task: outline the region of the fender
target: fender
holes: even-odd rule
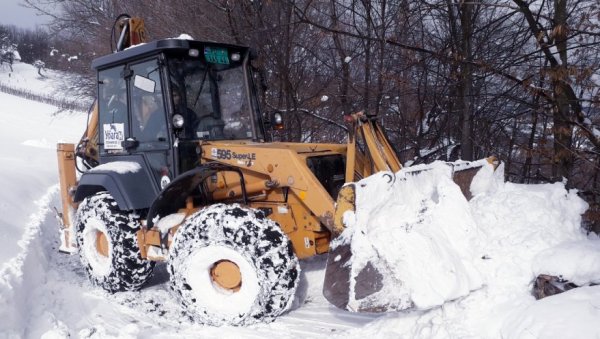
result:
[[[202,188],[201,183],[206,179],[221,171],[232,171],[236,172],[240,175],[242,195],[245,203],[247,206],[247,197],[242,172],[238,168],[218,163],[209,163],[197,167],[193,169],[183,173],[177,177],[168,185],[163,189],[154,201],[151,206],[147,216],[147,225],[148,229],[152,228],[156,217],[162,217],[176,212],[185,205],[186,199],[195,191]],[[201,201],[201,205],[207,205],[211,201]],[[208,195],[200,195],[205,197]]]
[[[112,163],[105,164],[106,166],[101,165],[82,174],[74,198],[74,202],[79,202],[89,196],[101,191],[108,191],[115,200],[120,210],[131,210],[144,209],[150,207],[154,199],[159,193],[158,185],[154,180],[150,171],[143,159],[127,158],[127,162],[134,165],[137,164],[142,168],[136,171],[117,171],[108,166]]]

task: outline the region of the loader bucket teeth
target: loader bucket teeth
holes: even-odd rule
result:
[[[355,277],[351,287],[352,274],[351,269],[352,250],[350,244],[340,244],[332,243],[332,248],[329,253],[326,268],[323,291],[325,298],[331,303],[339,308],[357,312],[383,312],[387,310],[386,305],[372,305],[367,302],[365,298],[380,291],[383,287],[383,276],[371,263],[367,263]],[[343,221],[343,216],[346,211],[355,211],[355,184],[344,185],[340,191],[337,197],[334,221],[334,232],[336,236],[342,233],[345,228]]]
[[[368,297],[377,293],[384,287],[384,275],[373,265],[368,262],[354,278],[353,286],[351,286],[352,267],[351,262],[352,252],[349,244],[341,244],[330,251],[327,264],[323,288],[323,293],[325,297],[330,303],[339,308],[354,312],[370,312],[374,313],[390,311],[389,304],[377,304],[373,303],[373,299]]]
[[[344,244],[336,246],[332,243],[332,247],[328,255],[324,282],[323,293],[327,300],[338,308],[344,309],[348,306],[349,298],[351,269],[350,262],[352,255],[351,249],[349,244]],[[345,228],[343,221],[343,216],[346,211],[355,211],[355,188],[354,184],[349,184],[341,187],[336,201],[334,217],[334,226],[333,230],[334,236],[339,236]]]
[[[351,267],[348,262],[351,258],[352,254],[351,249],[349,244],[345,244],[333,248],[329,253],[327,261],[323,289],[323,294],[328,301],[335,306],[341,309],[346,309],[349,302],[350,281]]]

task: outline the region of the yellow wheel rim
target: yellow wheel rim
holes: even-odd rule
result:
[[[98,253],[99,254],[105,257],[109,257],[109,248],[108,241],[106,236],[103,232],[97,231],[96,232],[96,249]]]
[[[234,292],[240,291],[242,280],[241,273],[238,265],[231,261],[227,260],[220,260],[213,265],[210,271],[212,281],[222,288]]]

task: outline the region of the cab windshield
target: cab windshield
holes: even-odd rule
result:
[[[186,139],[217,140],[252,139],[263,137],[253,135],[252,123],[251,119],[259,114],[253,114],[246,94],[244,70],[240,62],[236,65],[229,65],[206,63],[197,58],[174,58],[169,60],[169,70],[171,95],[174,112],[183,116],[184,122],[182,137]],[[259,126],[257,121],[254,126]]]

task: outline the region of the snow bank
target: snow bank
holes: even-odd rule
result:
[[[572,241],[566,242],[540,252],[533,259],[533,275],[545,274],[549,275],[558,276],[579,286],[594,284],[600,284],[600,239],[588,240]]]
[[[67,140],[73,142],[79,138],[85,126],[85,114],[55,116],[56,107],[0,93],[0,143],[3,147],[0,156],[0,216],[1,241],[0,254],[0,337],[21,337],[28,324],[31,307],[31,292],[45,280],[48,251],[55,250],[44,245],[44,239],[40,229],[42,221],[50,215],[50,200],[57,195],[57,174],[56,151],[54,145],[59,141]],[[0,83],[26,88],[36,92],[49,94],[56,83],[47,78],[41,79],[33,75],[37,71],[29,64],[15,64],[13,73],[0,72]],[[51,235],[56,238],[58,232]],[[58,231],[58,226],[51,230]]]
[[[0,225],[2,229],[2,245],[0,249],[0,264],[8,261],[12,258],[16,257],[21,250],[16,244],[23,237],[28,218],[33,211],[32,202],[37,200],[44,195],[47,189],[57,183],[58,171],[55,148],[39,147],[45,145],[55,144],[62,140],[76,141],[85,127],[85,115],[71,115],[51,116],[55,109],[51,106],[35,102],[27,102],[24,106],[23,99],[0,92],[0,124],[3,128],[0,134],[0,144],[4,146],[0,158],[0,185],[3,193],[0,197]]]
[[[600,286],[574,288],[561,294],[542,299],[523,308],[515,311],[507,319],[501,331],[502,338],[511,339],[561,338],[565,339],[600,338],[600,330],[598,322],[600,318]]]
[[[45,246],[43,246],[40,226],[49,211],[50,198],[58,192],[58,186],[52,186],[43,197],[32,204],[39,209],[29,217],[29,222],[25,225],[23,237],[17,241],[19,249],[17,255],[0,266],[0,320],[0,334],[4,333],[9,336],[20,337],[24,328],[26,328],[28,318],[30,295],[33,290],[44,281],[47,263],[47,255]]]
[[[415,178],[407,174],[410,170],[393,173],[381,173],[357,183],[357,212],[344,215],[351,226],[344,235],[353,244],[353,264],[361,266],[368,261],[387,267],[392,276],[385,279],[392,286],[379,296],[382,305],[388,297],[410,301],[417,310],[406,313],[390,314],[363,327],[349,332],[345,336],[437,338],[474,337],[493,338],[505,337],[516,338],[525,337],[530,329],[533,337],[600,337],[600,330],[591,319],[598,319],[600,298],[596,287],[536,301],[531,294],[532,281],[541,272],[564,276],[579,282],[591,282],[600,277],[598,240],[588,239],[581,229],[581,215],[588,206],[574,191],[567,191],[562,183],[535,185],[521,185],[503,182],[503,165],[496,170],[482,163],[483,167],[478,172],[471,185],[472,200],[467,202],[450,178],[447,165],[434,164],[431,171],[422,171]],[[571,310],[576,316],[565,317],[563,313]],[[553,330],[545,330],[545,324],[551,324]]]
[[[501,279],[511,284],[511,288],[526,289],[535,276],[532,270],[532,263],[535,256],[542,251],[555,246],[565,241],[585,240],[587,238],[581,229],[581,214],[587,209],[587,204],[577,196],[576,191],[567,191],[562,183],[535,185],[522,185],[510,183],[501,183],[496,189],[474,197],[470,203],[472,212],[479,229],[487,236],[481,239],[487,259],[481,266],[487,271],[488,280],[495,281]]]

